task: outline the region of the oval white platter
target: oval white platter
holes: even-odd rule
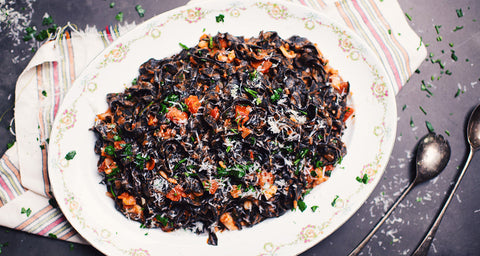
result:
[[[396,129],[396,107],[394,91],[382,65],[371,51],[354,33],[318,12],[282,1],[209,1],[180,7],[150,19],[118,39],[93,60],[78,78],[66,97],[53,125],[49,149],[49,177],[54,194],[63,213],[75,229],[96,248],[108,255],[157,255],[164,254],[189,255],[193,253],[200,255],[290,255],[302,252],[324,239],[350,218],[369,196],[381,177],[386,166],[394,144]],[[97,170],[98,157],[93,151],[96,138],[91,130],[96,114],[107,111],[106,93],[122,92],[138,74],[138,67],[149,58],[161,58],[171,56],[181,50],[179,43],[189,46],[195,46],[203,33],[214,35],[218,32],[227,32],[233,35],[247,37],[256,36],[261,31],[277,31],[281,37],[286,39],[293,35],[303,36],[317,44],[332,66],[339,70],[341,76],[351,84],[351,104],[355,110],[355,115],[348,124],[344,139],[347,145],[347,154],[340,165],[333,171],[330,179],[312,190],[305,200],[308,207],[305,211],[291,211],[278,218],[269,219],[253,227],[218,233],[218,246],[207,245],[207,235],[199,235],[182,230],[166,233],[158,229],[143,229],[138,222],[129,220],[116,210],[112,199],[105,195],[106,187],[100,183],[102,179]],[[370,178],[368,184],[359,183],[355,177],[362,177],[366,173]],[[67,161],[64,156],[73,149],[77,153],[74,159]],[[224,22],[215,22],[218,14],[224,14]],[[315,212],[311,210],[310,206],[319,206]]]

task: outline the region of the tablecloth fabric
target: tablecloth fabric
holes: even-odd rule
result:
[[[118,37],[133,27],[132,25],[110,26],[101,31],[88,27],[83,31],[79,31],[73,26],[69,24],[59,30],[55,37],[41,46],[19,78],[16,85],[15,118],[16,144],[6,152],[0,160],[0,225],[27,232],[74,242],[87,243],[84,239],[72,228],[57,206],[50,189],[47,166],[48,140],[53,121],[67,91],[74,83],[76,77],[87,66],[89,62]],[[397,93],[424,59],[426,55],[426,50],[421,40],[409,26],[405,14],[401,9],[397,1],[365,0],[283,0],[298,3],[319,11],[343,24],[356,32],[381,60],[394,87],[394,93]],[[190,5],[194,6],[197,1],[191,1]]]

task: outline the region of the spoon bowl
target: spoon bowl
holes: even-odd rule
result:
[[[478,105],[473,111],[469,119],[467,129],[467,138],[470,145],[474,151],[478,150],[480,147],[480,105]]]
[[[417,149],[416,162],[416,170],[417,172],[416,177],[419,181],[425,181],[433,178],[437,176],[446,166],[450,158],[451,150],[448,141],[446,141],[442,135],[437,135],[433,133],[428,133],[420,142]]]

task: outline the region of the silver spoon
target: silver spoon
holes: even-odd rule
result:
[[[417,248],[412,255],[414,256],[427,255],[429,249],[439,225],[448,206],[466,171],[466,170],[469,165],[474,153],[480,148],[480,105],[478,105],[473,111],[469,119],[467,127],[467,137],[469,145],[469,153],[463,169],[460,174],[453,188],[450,193],[448,198],[433,224],[420,244]]]
[[[444,139],[442,135],[437,135],[434,133],[430,133],[423,137],[418,144],[416,156],[416,176],[412,183],[405,189],[401,195],[370,232],[357,246],[348,256],[358,255],[374,234],[390,215],[397,206],[413,187],[419,184],[435,177],[444,169],[448,162],[450,157],[450,147],[448,142]]]

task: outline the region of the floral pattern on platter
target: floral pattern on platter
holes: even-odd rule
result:
[[[116,45],[116,47],[106,54],[104,56],[104,60],[100,63],[98,68],[102,68],[106,66],[108,64],[112,62],[119,62],[125,59],[126,55],[130,49],[129,44],[124,44],[120,43]]]
[[[272,3],[266,2],[268,3],[263,3],[259,2],[258,4],[257,2],[257,7],[261,8],[266,10],[270,17],[277,20],[282,19],[286,19],[288,16],[289,18],[288,10],[284,5],[276,4],[277,3]]]
[[[388,92],[386,84],[383,82],[379,82],[377,81],[373,83],[371,88],[374,96],[378,99],[382,98],[386,96],[388,96]]]
[[[186,10],[185,20],[190,23],[194,23],[199,21],[200,19],[204,18],[205,14],[205,13],[201,11],[201,8],[197,7],[193,9],[190,9]]]

